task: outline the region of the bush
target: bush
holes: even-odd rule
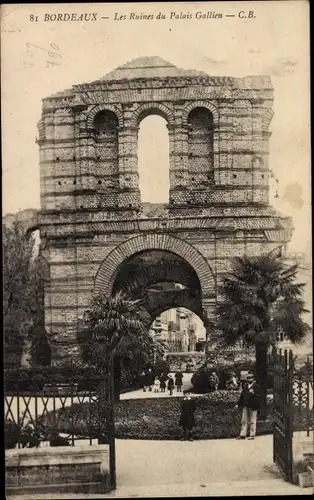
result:
[[[38,447],[40,443],[40,433],[31,426],[27,425],[19,429],[19,426],[15,423],[10,421],[6,421],[4,425],[4,431],[5,449],[14,449],[19,441],[23,448],[31,448]]]
[[[239,379],[241,371],[250,370],[255,370],[255,362],[247,356],[243,355],[244,356],[236,356],[234,360],[223,358],[218,358],[214,361],[206,365],[199,368],[192,377],[191,382],[194,388],[193,391],[197,393],[202,394],[210,391],[209,383],[209,378],[212,372],[215,371],[219,379],[219,389],[223,390],[226,389],[226,383],[229,378],[231,373],[234,371]]]
[[[63,446],[70,445],[69,440],[61,436],[56,428],[47,427],[39,425],[37,429],[28,424],[20,428],[17,423],[10,421],[5,421],[4,428],[4,433],[5,449],[13,449],[20,443],[23,448],[30,448],[39,447],[41,441],[49,441],[51,446]]]
[[[5,421],[4,426],[4,437],[5,449],[13,449],[17,445],[19,438],[19,430],[18,425],[10,421]]]
[[[171,370],[170,369],[170,363],[163,359],[157,359],[156,363],[153,366],[153,371],[156,377],[160,377],[162,373],[168,374]]]
[[[116,418],[116,437],[122,439],[173,440],[181,439],[182,431],[178,424],[180,415],[181,398],[157,398],[155,399],[137,399],[120,401],[115,410]],[[232,438],[239,434],[241,415],[241,410],[234,408],[238,401],[239,393],[231,391],[218,391],[206,395],[197,397],[196,424],[194,431],[195,439],[209,439]],[[103,425],[100,433],[99,425],[104,422],[104,417],[100,417],[96,407],[92,411],[91,426],[87,425],[89,408],[87,403],[81,403],[58,411],[58,432],[67,433],[73,431],[82,436],[89,436],[91,432],[97,438],[100,434],[107,435]],[[272,425],[270,421],[258,423],[257,434],[272,433]],[[71,422],[75,423],[75,430]]]
[[[26,369],[24,368],[6,369],[4,373],[4,382],[5,392],[16,392],[20,391],[35,392],[42,391],[46,383],[47,384],[53,384],[57,385],[67,383],[78,384],[80,390],[86,390],[90,387],[96,388],[99,383],[99,375],[94,368],[78,367],[64,367],[50,366],[48,367],[39,367]]]

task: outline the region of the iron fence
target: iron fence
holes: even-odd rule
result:
[[[104,380],[99,377],[84,383],[85,389],[79,388],[77,382],[72,381],[68,383],[51,383],[43,388],[26,391],[19,388],[5,392],[4,402],[5,448],[15,448],[70,445],[75,446],[79,441],[91,444],[102,443],[106,442],[108,416],[108,401]]]
[[[285,479],[291,483],[293,480],[293,435],[294,431],[306,431],[308,437],[313,429],[314,418],[313,397],[313,356],[294,356],[292,351],[273,350],[269,355],[270,368],[273,378],[273,458],[275,463],[277,463]]]

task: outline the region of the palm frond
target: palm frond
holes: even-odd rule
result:
[[[301,317],[306,311],[302,297],[304,284],[296,282],[298,266],[294,265],[287,267],[277,251],[256,257],[237,257],[233,259],[231,271],[222,278],[222,283],[219,292],[221,299],[216,308],[217,320],[217,329],[221,332],[221,336],[226,344],[236,343],[241,338],[248,344],[259,342],[271,343],[280,328],[291,341],[299,341],[305,334],[306,326]]]

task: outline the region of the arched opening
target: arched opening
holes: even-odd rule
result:
[[[95,117],[93,125],[95,132],[95,141],[96,173],[97,187],[98,191],[114,189],[118,188],[119,178],[119,161],[118,157],[119,153],[118,140],[118,119],[114,112],[107,110],[100,111]]]
[[[169,139],[166,121],[163,117],[154,115],[145,117],[141,120],[138,133],[138,159],[139,187],[141,194],[141,199],[142,203],[169,203],[169,190],[170,186],[169,175]]]
[[[214,130],[213,123],[213,115],[207,108],[201,107],[196,107],[188,114],[188,123],[189,127],[188,138],[189,170],[190,185],[198,189],[205,189],[214,182],[214,161],[213,138]]]
[[[150,250],[140,252],[125,260],[120,266],[116,275],[113,287],[113,294],[121,290],[127,293],[129,296],[142,299],[144,307],[153,319],[165,310],[174,307],[187,307],[197,314],[201,314],[202,310],[202,293],[199,279],[195,271],[190,264],[181,257],[171,252],[162,250]]]
[[[170,353],[189,353],[203,351],[200,347],[206,338],[206,331],[203,322],[200,317],[190,310],[183,307],[169,309],[161,313],[154,321],[151,326],[150,333],[157,339],[164,341]]]

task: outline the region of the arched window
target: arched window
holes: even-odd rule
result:
[[[189,113],[188,118],[189,131],[188,136],[189,171],[190,185],[193,187],[200,189],[204,189],[214,182],[214,165],[213,142],[213,115],[207,108],[201,107],[196,107]]]
[[[117,133],[118,121],[118,117],[111,111],[106,110],[99,112],[96,116],[94,120],[94,127],[98,133],[99,137],[102,137]]]
[[[118,155],[119,151],[118,146],[118,118],[112,111],[104,110],[97,114],[94,120],[95,139],[96,173],[98,184],[98,189],[105,188],[117,188],[119,180],[118,176],[119,172],[119,164]]]
[[[168,131],[166,125],[166,120],[160,116],[146,116],[140,123],[138,135],[138,160],[139,186],[141,194],[141,201],[152,203],[169,203],[169,142]]]

